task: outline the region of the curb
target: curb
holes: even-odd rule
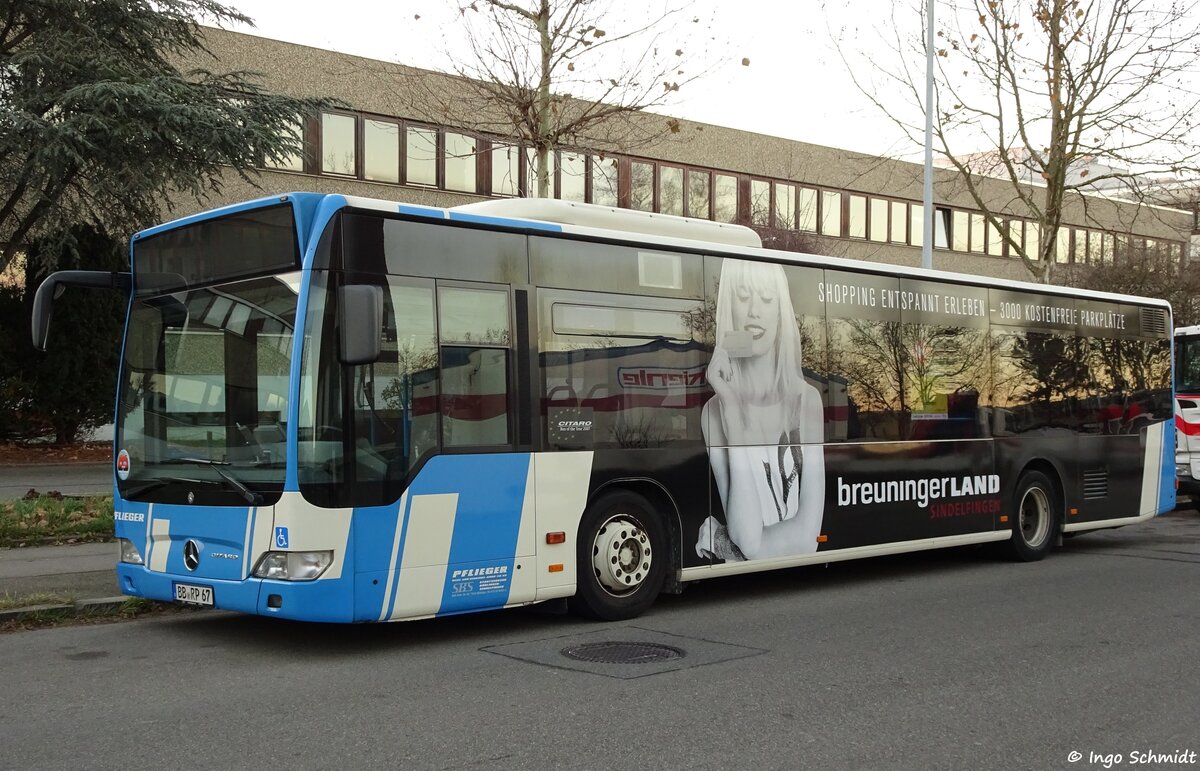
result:
[[[31,606],[0,611],[0,623],[25,620],[30,618],[50,616],[57,617],[79,617],[97,615],[105,615],[120,611],[131,598],[122,596],[80,600],[70,604],[51,604]]]

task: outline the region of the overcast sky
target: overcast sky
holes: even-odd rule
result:
[[[852,9],[824,8],[822,0],[694,0],[689,12],[714,20],[718,51],[709,57],[720,62],[701,81],[687,85],[664,111],[683,118],[870,153],[920,158],[920,149],[905,143],[899,132],[864,99],[848,76],[835,46],[842,45],[859,55],[878,38],[872,29],[862,26],[866,3],[850,4]],[[447,49],[454,50],[458,2],[451,0],[339,0],[333,3],[305,0],[227,0],[230,4],[255,20],[256,29],[241,29],[252,34],[427,68],[444,69]],[[633,9],[645,7],[646,0],[612,0]],[[749,58],[750,66],[740,64],[743,57]]]

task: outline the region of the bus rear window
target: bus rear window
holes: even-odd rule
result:
[[[299,269],[299,254],[292,205],[285,204],[245,211],[173,229],[135,242],[134,253],[135,286],[140,294],[158,294],[188,288]]]

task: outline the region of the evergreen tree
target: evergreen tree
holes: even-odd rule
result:
[[[45,246],[42,256],[74,251],[77,226],[89,224],[107,233],[124,235],[161,220],[163,203],[183,195],[199,200],[220,189],[222,177],[231,169],[247,180],[263,161],[279,161],[302,150],[292,129],[299,117],[333,104],[329,100],[288,97],[265,92],[252,73],[183,69],[176,63],[209,58],[198,19],[214,23],[249,22],[240,12],[209,0],[0,0],[0,274],[27,243],[39,239]]]

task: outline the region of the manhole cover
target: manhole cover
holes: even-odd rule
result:
[[[575,660],[595,663],[616,664],[636,664],[655,663],[682,658],[687,654],[681,649],[663,644],[640,642],[618,642],[612,641],[584,644],[565,648],[560,652],[565,656]]]

